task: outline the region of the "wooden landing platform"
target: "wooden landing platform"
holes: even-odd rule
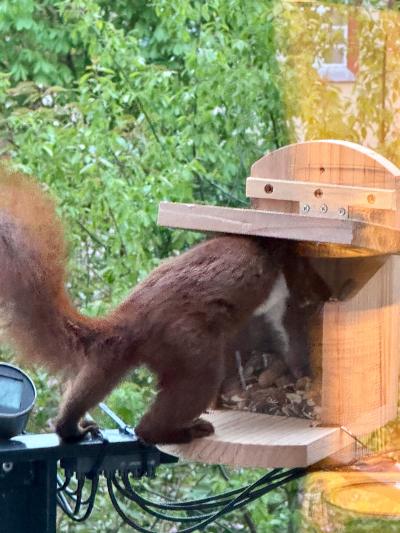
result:
[[[209,437],[198,439],[189,444],[179,445],[166,445],[158,447],[163,451],[188,460],[212,464],[223,464],[233,466],[270,468],[281,467],[307,467],[324,459],[355,442],[338,427],[312,427],[310,420],[253,413],[240,411],[216,410],[202,417],[213,423],[215,430],[215,434]]]
[[[290,213],[283,213],[250,209],[233,208],[204,205],[163,202],[159,205],[158,225],[207,232],[217,232],[264,236],[310,242],[319,242],[344,245],[371,250],[376,253],[390,254],[400,252],[400,232],[394,228],[350,219],[339,220],[335,219],[306,216]]]

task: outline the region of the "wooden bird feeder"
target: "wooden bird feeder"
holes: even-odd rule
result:
[[[335,300],[324,304],[322,315],[315,326],[319,332],[312,344],[310,358],[320,366],[321,400],[320,424],[316,425],[305,419],[239,411],[217,410],[207,415],[216,428],[215,434],[186,445],[165,446],[165,450],[182,457],[207,463],[218,463],[249,467],[282,467],[309,466],[355,443],[343,427],[356,436],[366,435],[396,417],[398,396],[399,344],[400,318],[400,266],[397,254],[400,250],[400,204],[399,187],[400,169],[373,151],[353,143],[332,140],[305,142],[284,147],[266,155],[253,164],[246,186],[246,192],[251,201],[251,208],[243,209],[204,205],[169,203],[160,203],[158,223],[164,226],[208,232],[220,232],[282,238],[298,241],[300,253],[309,257],[316,270],[331,289]]]

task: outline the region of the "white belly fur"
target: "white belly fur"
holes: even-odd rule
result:
[[[284,350],[286,353],[289,349],[289,337],[283,324],[283,320],[287,306],[287,301],[290,295],[286,281],[283,274],[280,274],[275,282],[268,298],[258,307],[256,309],[254,313],[255,316],[264,316],[274,327],[280,335],[283,343]]]

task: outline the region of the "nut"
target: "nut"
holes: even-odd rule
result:
[[[258,382],[261,387],[265,388],[269,387],[276,382],[277,379],[283,374],[286,369],[286,365],[280,360],[277,360],[272,363],[270,367],[265,370],[259,375]]]

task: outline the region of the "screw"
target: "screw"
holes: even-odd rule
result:
[[[320,211],[323,213],[327,213],[328,209],[328,206],[326,204],[322,204],[320,208]]]
[[[2,464],[2,469],[4,473],[8,473],[12,471],[13,467],[14,466],[12,462],[6,462]]]
[[[319,188],[314,191],[314,195],[316,198],[320,198],[323,196],[323,192],[322,189]]]
[[[264,188],[265,193],[270,194],[273,192],[273,186],[270,184],[266,184]]]
[[[346,209],[342,207],[340,208],[339,208],[338,212],[340,216],[345,216],[346,214]]]
[[[302,208],[302,210],[304,213],[308,213],[310,210],[310,205],[306,204],[304,204]]]
[[[370,193],[367,197],[367,199],[368,203],[373,204],[375,201],[375,195],[371,194]]]

